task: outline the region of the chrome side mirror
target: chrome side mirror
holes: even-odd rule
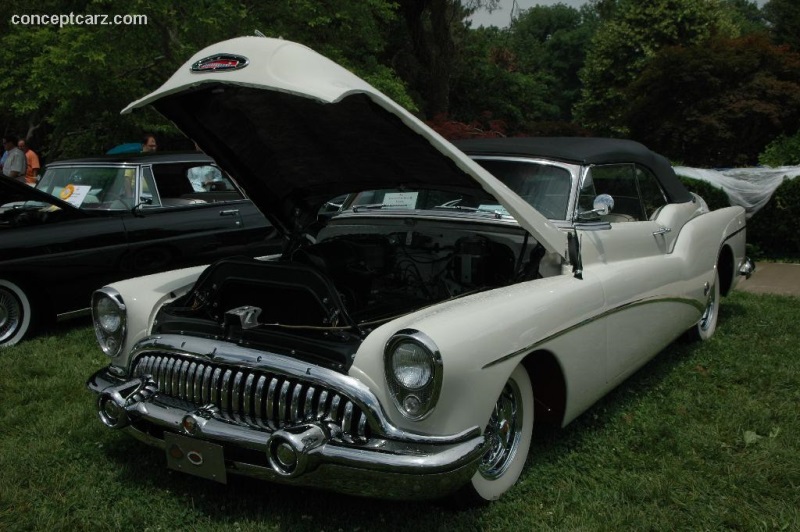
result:
[[[600,216],[608,215],[613,209],[614,205],[614,201],[613,197],[607,194],[600,194],[593,199],[593,209],[585,211],[579,212],[577,216],[577,220],[595,220]]]
[[[613,197],[607,194],[600,194],[594,198],[593,205],[593,210],[592,212],[600,216],[608,215],[613,209],[614,205],[614,201]]]

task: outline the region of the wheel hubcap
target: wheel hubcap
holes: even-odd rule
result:
[[[707,331],[712,322],[713,322],[714,314],[716,311],[716,294],[715,287],[712,287],[710,293],[707,305],[704,311],[700,321],[700,327],[703,331]]]
[[[12,293],[0,287],[0,343],[5,342],[13,336],[19,327],[22,319],[22,312],[21,305]]]
[[[490,443],[479,467],[479,471],[484,478],[491,479],[499,478],[506,470],[514,458],[521,438],[523,413],[521,394],[518,387],[514,381],[509,381],[504,388],[495,406],[486,430],[487,437]]]

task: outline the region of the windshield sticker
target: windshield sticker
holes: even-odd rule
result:
[[[91,189],[91,186],[83,185],[78,185],[68,184],[63,188],[59,194],[60,198],[76,207],[80,207]]]
[[[393,192],[391,193],[386,193],[383,200],[383,205],[392,208],[401,208],[414,209],[417,202],[418,192]]]
[[[510,216],[510,213],[506,209],[506,208],[499,204],[482,204],[478,206],[478,211],[485,211],[494,213],[498,213],[505,216]]]

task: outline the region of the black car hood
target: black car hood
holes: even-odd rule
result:
[[[540,213],[452,145],[376,89],[337,64],[297,43],[260,37],[245,37],[219,43],[197,53],[159,89],[128,106],[122,113],[150,104],[172,121],[234,177],[265,215],[286,233],[294,233],[314,220],[321,205],[338,195],[372,189],[423,188],[470,190],[482,189],[496,198],[536,239],[553,252],[564,253],[567,238]]]

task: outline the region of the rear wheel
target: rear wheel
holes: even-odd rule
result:
[[[31,330],[32,316],[30,299],[18,285],[10,281],[0,279],[0,347],[13,345],[20,341]]]
[[[719,315],[720,291],[720,282],[718,271],[715,275],[714,284],[709,290],[706,306],[700,319],[692,331],[694,337],[701,341],[705,341],[711,338],[714,334],[717,326]]]
[[[520,364],[513,371],[497,400],[485,432],[490,443],[478,469],[465,489],[466,495],[472,498],[474,502],[486,502],[497,499],[515,484],[521,473],[527,457],[532,438],[532,430],[534,419],[534,406],[532,385],[526,369]]]

